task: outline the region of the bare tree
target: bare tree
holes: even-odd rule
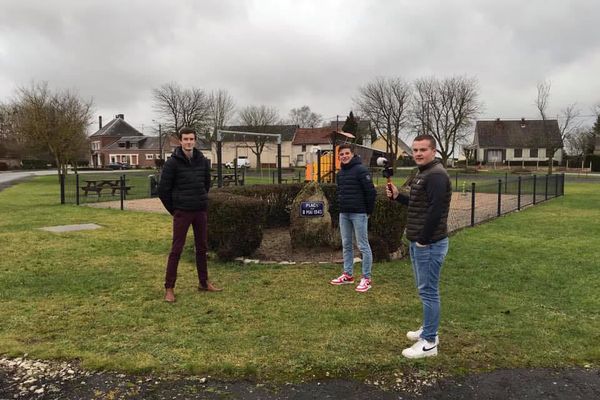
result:
[[[167,121],[165,125],[166,130],[171,134],[175,134],[184,126],[192,127],[201,132],[206,131],[208,124],[208,117],[209,109],[207,96],[202,89],[195,88],[183,89],[176,82],[172,82],[153,89],[154,107],[155,111],[159,113],[161,117]]]
[[[537,84],[537,97],[535,103],[544,124],[544,144],[548,158],[548,174],[552,174],[554,155],[557,150],[564,148],[566,140],[575,129],[579,128],[580,124],[577,122],[580,112],[574,103],[561,110],[561,114],[559,118],[559,134],[557,138],[553,132],[548,116],[548,108],[551,85],[551,81],[542,81]]]
[[[235,110],[235,103],[233,99],[227,91],[223,89],[219,89],[210,93],[208,99],[209,117],[212,127],[212,135],[210,138],[210,142],[216,140],[216,131],[223,128],[231,118]]]
[[[272,108],[263,105],[259,106],[247,106],[239,112],[239,117],[242,124],[254,128],[253,131],[260,132],[264,132],[268,126],[276,124],[279,120],[279,116],[278,111],[274,108]],[[261,155],[268,140],[268,137],[258,136],[253,136],[253,146],[249,148],[255,154],[257,162],[257,166],[261,167]]]
[[[53,93],[48,87],[47,82],[32,84],[30,88],[18,88],[16,103],[16,117],[15,124],[18,134],[22,135],[29,143],[46,147],[54,157],[59,173],[66,173],[68,164],[71,163],[75,164],[87,151],[88,145],[86,130],[91,121],[92,111],[92,101],[84,101],[77,95],[69,91],[57,92]]]
[[[434,137],[438,144],[438,151],[445,166],[450,157],[454,154],[457,147],[461,142],[466,142],[470,133],[469,129],[479,113],[482,106],[478,99],[478,83],[475,78],[461,77],[456,76],[439,80],[435,77],[418,79],[415,83],[415,96],[412,114],[414,127],[419,134],[428,134]]]
[[[25,145],[23,138],[17,134],[15,125],[16,121],[16,116],[17,110],[15,104],[4,104],[0,103],[0,157],[12,157],[21,158],[22,156]]]
[[[570,156],[582,157],[589,153],[590,148],[590,144],[593,143],[594,135],[591,129],[587,128],[580,127],[573,130],[569,136],[565,138],[565,149]]]
[[[359,88],[359,96],[353,100],[360,111],[362,117],[372,121],[379,136],[386,142],[386,152],[393,165],[394,164],[400,152],[399,140],[400,140],[400,130],[408,124],[408,110],[410,102],[411,92],[411,86],[400,78],[386,78],[378,77],[373,81],[368,83],[364,86]]]
[[[290,110],[289,115],[291,124],[297,125],[301,128],[314,128],[321,124],[322,120],[322,115],[312,112],[308,105],[304,105],[304,106]]]

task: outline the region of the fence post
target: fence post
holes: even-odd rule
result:
[[[75,187],[76,197],[76,205],[80,205],[80,196],[79,187],[80,183],[79,179],[79,175],[76,171],[75,175],[75,179],[76,183]]]
[[[565,179],[565,175],[564,172],[561,176],[561,196],[564,196],[564,185]]]
[[[549,176],[550,175],[546,174],[545,181],[545,200],[549,199],[548,198],[548,184]]]
[[[557,174],[556,173],[553,177],[555,185],[554,192],[554,197],[558,197],[559,196],[558,191],[558,185],[559,175]]]
[[[120,209],[123,210],[124,210],[125,189],[125,175],[121,175],[120,180]]]
[[[501,214],[501,203],[502,185],[502,180],[500,179],[498,179],[498,183],[497,202],[497,216],[500,216]]]
[[[537,177],[534,173],[533,178],[533,205],[537,204],[536,203],[537,179]]]
[[[458,171],[456,171],[455,174],[455,191],[458,191]]]
[[[476,183],[474,182],[472,182],[471,189],[471,194],[472,192],[471,199],[471,226],[474,226],[475,224],[475,193]]]
[[[317,152],[317,182],[320,183],[321,183],[321,152],[319,149]]]
[[[521,206],[521,190],[522,180],[521,176],[518,176],[518,182],[517,195],[518,193],[517,202],[517,210],[519,210],[520,212]]]
[[[65,175],[62,173],[61,172],[59,176],[60,190],[60,200],[61,204],[65,204]]]
[[[505,188],[504,192],[506,195],[507,191],[508,178],[508,174],[506,171],[505,176]]]

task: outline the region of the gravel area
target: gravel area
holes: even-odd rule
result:
[[[320,399],[360,400],[373,399],[395,399],[410,400],[427,399],[440,400],[463,399],[509,400],[526,399],[589,400],[600,398],[600,370],[591,368],[555,369],[522,369],[500,370],[458,378],[446,378],[437,372],[409,371],[396,374],[392,382],[376,381],[363,382],[335,379],[319,380],[305,382],[276,384],[245,381],[217,381],[208,376],[185,376],[133,375],[111,372],[95,372],[82,370],[75,362],[55,362],[30,359],[26,356],[18,358],[0,358],[0,400],[19,399],[35,400],[124,399],[241,399],[260,400],[292,399],[297,400]]]

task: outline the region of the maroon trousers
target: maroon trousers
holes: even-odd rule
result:
[[[173,217],[173,234],[172,245],[167,264],[165,282],[165,288],[174,288],[177,276],[177,269],[181,254],[185,243],[188,230],[190,225],[192,225],[194,234],[196,266],[200,285],[205,287],[208,281],[207,264],[207,211],[193,211],[175,210]]]

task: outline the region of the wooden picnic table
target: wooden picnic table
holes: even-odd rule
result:
[[[85,182],[87,187],[100,186],[116,186],[120,185],[120,179],[89,179],[83,181]]]
[[[229,186],[230,184],[235,182],[235,175],[233,174],[222,174],[223,186]],[[211,185],[213,185],[217,184],[218,180],[218,174],[212,174],[211,177]],[[238,175],[238,181],[240,181],[240,175]]]
[[[102,190],[111,190],[111,195],[115,195],[117,191],[123,190],[126,195],[132,187],[127,185],[122,187],[120,179],[88,179],[84,181],[85,185],[80,187],[82,191],[83,189],[85,197],[86,195],[87,197],[89,192],[94,192],[100,197]]]

